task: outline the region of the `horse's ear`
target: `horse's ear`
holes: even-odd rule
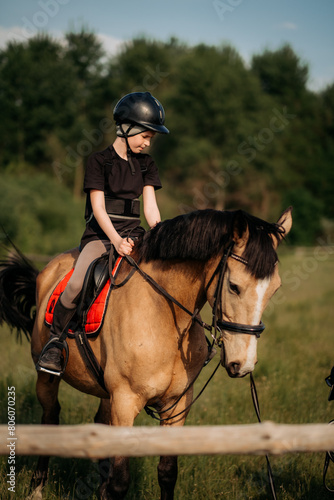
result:
[[[245,224],[245,220],[241,217],[241,212],[237,212],[236,217],[234,222],[233,235],[233,240],[235,243],[234,249],[238,249],[242,252],[246,245],[248,241],[249,237],[249,231],[248,226],[249,225]]]
[[[249,231],[247,226],[243,234],[240,237],[237,230],[234,230],[234,235],[233,239],[235,243],[235,244],[234,248],[243,251],[246,245],[249,238]]]
[[[291,206],[285,210],[277,222],[277,225],[284,230],[284,232],[281,236],[278,241],[275,238],[274,245],[276,248],[280,242],[283,238],[287,236],[287,235],[290,231],[292,226],[292,208]]]

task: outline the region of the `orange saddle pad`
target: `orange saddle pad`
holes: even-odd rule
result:
[[[87,318],[85,326],[85,331],[87,335],[96,335],[100,329],[102,325],[111,289],[111,281],[110,277],[90,308],[87,313]],[[57,285],[51,295],[48,302],[45,315],[45,322],[47,326],[51,326],[53,319],[53,314],[55,306],[60,296],[63,292],[74,270],[73,268]],[[118,257],[111,275],[115,276],[120,266],[122,258]],[[72,333],[70,329],[68,333]]]

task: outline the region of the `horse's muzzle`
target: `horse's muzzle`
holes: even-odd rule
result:
[[[256,355],[253,363],[249,359],[247,364],[237,357],[232,356],[229,360],[225,349],[224,340],[221,343],[221,364],[225,369],[227,373],[230,378],[242,378],[244,377],[253,371],[257,362]]]
[[[252,370],[248,370],[246,371],[242,369],[242,365],[238,362],[236,361],[228,364],[225,368],[230,378],[242,378],[249,374]]]

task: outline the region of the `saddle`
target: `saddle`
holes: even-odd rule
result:
[[[107,252],[92,262],[87,271],[84,281],[81,293],[77,299],[77,308],[75,316],[72,321],[68,333],[68,337],[73,337],[75,330],[84,330],[88,337],[97,336],[102,326],[105,313],[108,303],[109,298],[114,282],[116,276],[122,261],[121,257],[116,257],[114,253]],[[46,310],[45,319],[46,326],[51,326],[53,319],[53,312],[57,301],[64,290],[73,272],[73,268],[56,286],[49,299]]]
[[[88,370],[90,370],[103,390],[107,391],[104,381],[104,373],[90,345],[88,338],[97,336],[101,329],[108,303],[110,293],[114,285],[115,279],[122,262],[123,258],[119,256],[116,258],[112,250],[92,262],[86,273],[82,290],[77,301],[78,304],[76,313],[68,326],[67,337],[74,338],[82,358]],[[45,315],[45,322],[47,326],[51,326],[53,319],[53,314],[56,303],[66,286],[73,272],[73,268],[56,286],[49,299]],[[69,355],[69,350],[65,338],[63,341],[66,357],[64,363],[63,372],[65,371]]]

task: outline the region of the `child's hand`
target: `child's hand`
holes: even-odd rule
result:
[[[134,246],[134,243],[132,239],[128,238],[122,238],[115,246],[115,248],[117,252],[120,256],[130,255],[132,251],[132,247]]]

